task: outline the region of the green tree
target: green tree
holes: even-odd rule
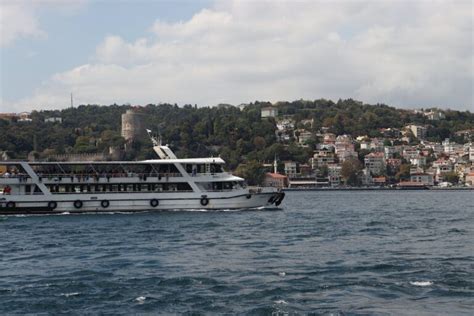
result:
[[[357,159],[353,158],[345,160],[342,164],[341,169],[341,175],[346,185],[357,185],[358,183],[358,177],[362,169],[362,165],[360,161]]]
[[[235,174],[245,179],[249,185],[261,185],[263,182],[264,177],[265,173],[265,170],[262,165],[256,161],[248,161],[250,162],[240,164],[235,171]]]
[[[93,138],[86,136],[79,136],[76,140],[74,147],[74,150],[78,153],[91,153],[96,151],[96,147],[95,147]]]
[[[395,174],[395,178],[397,181],[406,180],[410,179],[410,172],[411,164],[407,164],[402,164],[400,167],[399,171]]]
[[[443,175],[443,179],[447,182],[449,182],[453,184],[457,184],[459,181],[459,175],[455,172],[448,172]]]

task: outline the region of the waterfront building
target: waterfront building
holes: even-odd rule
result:
[[[410,175],[410,182],[419,183],[420,183],[427,186],[433,186],[434,184],[434,179],[432,174],[426,173],[415,173]]]
[[[341,184],[342,183],[342,179],[341,174],[342,166],[338,164],[328,164],[328,178],[331,186],[337,186]]]
[[[366,169],[363,169],[360,175],[360,180],[362,185],[365,186],[372,186],[373,184],[373,178],[369,169],[365,168]]]
[[[284,167],[285,173],[289,178],[294,177],[297,175],[297,166],[296,162],[290,161],[284,163]]]
[[[470,172],[470,173],[466,175],[465,179],[465,183],[470,186],[473,186],[474,188],[474,172]]]
[[[445,174],[453,171],[453,164],[450,160],[444,159],[439,159],[435,161],[434,161],[432,166],[434,170],[435,174],[435,181],[438,182],[442,182],[444,179],[443,175]]]
[[[264,185],[265,187],[269,187],[284,188],[288,186],[288,178],[287,176],[276,173],[266,173],[265,176],[264,181]]]
[[[379,176],[377,177],[373,177],[372,180],[373,184],[377,186],[385,186],[387,184],[387,180],[385,176]]]
[[[373,152],[375,153],[370,153],[365,156],[364,161],[365,168],[372,174],[377,175],[379,175],[383,173],[385,169],[385,161],[384,154],[380,152]]]

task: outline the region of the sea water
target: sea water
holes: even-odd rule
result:
[[[312,192],[288,192],[280,210],[211,211],[207,212],[175,211],[134,214],[73,215],[0,217],[0,314],[64,314],[71,315],[94,314],[114,315],[197,314],[300,315],[310,313],[328,315],[472,315],[474,310],[474,191],[316,191]]]

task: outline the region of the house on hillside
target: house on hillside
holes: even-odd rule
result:
[[[278,109],[275,107],[265,107],[261,109],[261,116],[262,118],[277,117],[278,115]]]
[[[382,174],[385,170],[385,162],[384,153],[380,152],[374,152],[366,155],[364,159],[364,163],[365,167],[371,174],[378,175]]]

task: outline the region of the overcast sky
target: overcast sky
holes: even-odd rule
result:
[[[222,103],[240,104],[260,100],[270,101],[325,98],[329,99],[352,98],[369,103],[382,103],[405,108],[438,107],[473,111],[473,75],[474,71],[473,26],[474,6],[472,1],[208,1],[201,0],[159,1],[114,1],[48,0],[42,1],[0,0],[0,59],[0,112],[29,111],[35,109],[60,109],[70,105],[70,92],[74,94],[75,104],[142,104],[166,102],[204,106]]]

